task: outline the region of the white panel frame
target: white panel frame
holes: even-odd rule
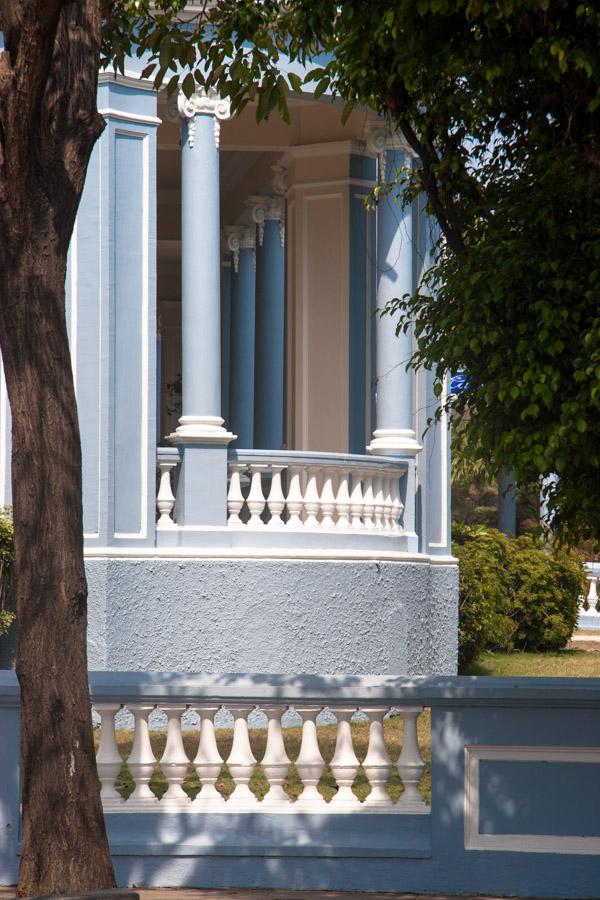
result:
[[[480,761],[559,763],[563,762],[580,764],[593,763],[600,764],[600,747],[577,747],[494,745],[470,745],[465,747],[464,833],[465,849],[472,850],[504,851],[534,853],[548,853],[568,855],[600,855],[600,836],[572,836],[517,834],[480,834]]]

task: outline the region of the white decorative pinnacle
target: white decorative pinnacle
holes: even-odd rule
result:
[[[285,199],[281,196],[262,196],[254,195],[248,197],[246,201],[246,207],[248,218],[258,226],[259,246],[263,245],[265,221],[275,221],[279,223],[279,233],[281,245],[284,248],[285,240]]]
[[[378,157],[379,165],[380,179],[384,179],[385,172],[386,150],[399,149],[404,152],[407,166],[409,168],[416,155],[400,131],[394,131],[384,122],[371,121],[367,123],[366,136],[367,151]]]
[[[209,88],[208,92],[200,86],[189,99],[181,90],[177,94],[173,94],[168,98],[167,105],[168,118],[174,122],[179,118],[188,120],[188,139],[190,147],[193,148],[195,137],[195,115],[212,115],[214,119],[214,130],[215,146],[219,148],[220,136],[220,122],[230,117],[230,100],[219,96],[214,88]]]
[[[256,228],[252,225],[234,225],[232,226],[225,226],[223,230],[225,243],[228,250],[232,252],[233,256],[233,264],[234,272],[238,271],[240,251],[246,249],[252,250],[254,268],[256,268]]]

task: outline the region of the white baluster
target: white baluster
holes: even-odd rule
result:
[[[296,767],[304,786],[304,789],[296,805],[300,809],[313,809],[322,807],[325,802],[317,787],[325,766],[324,760],[321,754],[317,738],[316,719],[322,707],[309,707],[295,706],[294,709],[303,717],[302,737],[300,749],[296,763]]]
[[[392,532],[397,533],[402,533],[402,528],[399,521],[403,511],[403,505],[400,498],[400,484],[399,475],[396,471],[392,477],[391,483],[392,501]]]
[[[335,495],[333,485],[333,472],[329,469],[325,469],[323,476],[323,486],[320,500],[322,516],[321,527],[326,528],[334,528],[334,521],[333,517],[335,513],[336,505]]]
[[[258,804],[257,799],[250,789],[248,785],[254,771],[256,761],[250,746],[246,716],[252,708],[247,706],[232,707],[228,706],[229,710],[234,717],[234,732],[232,748],[227,762],[231,775],[236,785],[227,803],[233,806],[239,806],[246,807]]]
[[[403,717],[404,724],[402,749],[397,764],[397,768],[404,786],[404,791],[399,800],[398,809],[407,812],[424,813],[428,812],[429,808],[419,793],[418,788],[425,766],[418,743],[417,720],[422,711],[422,707],[395,708]]]
[[[187,707],[186,705],[163,707],[168,719],[167,730],[167,738],[164,752],[160,760],[161,769],[168,783],[168,788],[161,802],[172,802],[186,806],[191,802],[189,797],[181,787],[189,766],[189,760],[184,748],[181,726],[181,715]]]
[[[240,518],[240,513],[244,504],[244,498],[241,486],[241,473],[246,467],[244,463],[233,462],[229,464],[230,474],[230,481],[227,500],[229,516],[228,519],[228,526],[239,526],[243,524]]]
[[[172,513],[175,502],[175,497],[172,490],[171,475],[171,470],[179,464],[179,460],[159,460],[158,464],[160,471],[160,477],[159,488],[156,501],[157,509],[160,514],[156,527],[162,529],[168,529],[177,528],[172,518]]]
[[[304,506],[304,498],[301,483],[301,477],[303,469],[301,466],[291,466],[288,468],[289,478],[288,494],[286,501],[288,516],[287,527],[297,528],[302,527],[302,517]]]
[[[362,511],[364,527],[367,530],[372,530],[376,527],[374,517],[374,500],[373,477],[368,471],[363,474],[363,507]]]
[[[135,731],[132,749],[127,761],[127,765],[135,784],[135,788],[128,801],[129,803],[138,801],[146,803],[158,803],[157,798],[149,787],[149,782],[153,774],[156,763],[150,741],[148,723],[148,715],[156,707],[152,704],[129,704],[128,708],[134,716],[135,722]]]
[[[306,527],[319,527],[318,517],[320,505],[318,486],[317,482],[318,470],[316,467],[310,466],[307,471],[307,483],[304,498],[304,508],[306,516],[304,523]]]
[[[285,709],[285,705],[277,704],[278,705],[261,706],[261,710],[265,713],[268,719],[267,742],[265,754],[261,762],[261,766],[269,783],[270,787],[263,801],[262,805],[275,808],[288,807],[290,802],[288,795],[284,792],[283,785],[290,765],[290,761],[285,748],[281,725],[281,717]]]
[[[285,465],[270,464],[270,468],[272,474],[269,495],[267,501],[267,507],[270,514],[269,520],[267,524],[272,527],[278,527],[284,525],[281,515],[285,506],[285,498],[282,490],[281,475],[282,471],[286,468]]]
[[[392,802],[385,789],[391,769],[391,760],[386,747],[384,739],[383,719],[388,710],[387,706],[365,709],[370,721],[369,740],[367,754],[363,762],[363,767],[372,789],[364,805],[375,807],[388,807],[393,806]]]
[[[393,516],[391,477],[389,471],[382,476],[383,510],[383,516],[382,523],[384,532],[391,533],[393,529],[392,514]]]
[[[356,709],[355,707],[341,708],[335,707],[333,711],[337,720],[337,734],[334,755],[330,764],[334,777],[338,785],[338,791],[331,801],[332,808],[338,807],[359,809],[361,805],[358,799],[352,791],[352,787],[359,764],[353,746],[350,720]]]
[[[223,797],[215,787],[216,782],[222,767],[223,761],[218,749],[214,725],[214,717],[220,707],[218,705],[210,706],[203,705],[198,708],[201,715],[201,726],[199,746],[194,762],[197,773],[201,781],[202,787],[194,802],[194,806],[222,809],[226,805]]]
[[[115,782],[122,766],[122,759],[118,749],[116,737],[114,716],[121,708],[120,704],[94,704],[94,708],[101,718],[101,728],[99,745],[96,759],[98,774],[101,784],[101,799],[104,804],[112,802],[123,803],[123,799],[115,787]]]
[[[590,585],[589,590],[587,597],[588,607],[590,613],[596,613],[598,612],[597,608],[598,598],[597,588],[598,578],[593,576],[589,578]]]
[[[352,473],[352,488],[350,502],[351,528],[354,530],[362,530],[364,526],[362,518],[364,508],[363,485],[362,473],[355,469]]]
[[[261,516],[265,507],[265,499],[262,486],[262,473],[268,467],[264,464],[257,464],[253,463],[249,466],[251,473],[251,484],[249,493],[246,502],[251,515],[247,525],[257,527],[263,525]]]
[[[340,470],[338,491],[336,497],[336,507],[337,517],[336,528],[340,530],[345,530],[349,529],[350,525],[349,515],[351,510],[351,503],[349,489],[349,470]]]
[[[373,501],[374,515],[374,526],[377,531],[380,531],[384,530],[384,523],[383,519],[384,507],[384,500],[382,482],[382,475],[376,474],[373,478],[373,493],[374,497]]]

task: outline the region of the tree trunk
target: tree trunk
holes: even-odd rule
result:
[[[95,107],[100,33],[98,0],[0,0],[0,28],[4,31],[6,51],[0,54],[0,345],[12,415],[12,476],[18,630],[17,671],[21,692],[22,855],[17,892],[20,896],[74,892],[114,887],[115,882],[102,811],[93,742],[86,653],[87,591],[83,558],[80,439],[65,315],[66,257],[91,150],[104,125]]]
[[[19,896],[87,890],[115,886],[99,795],[91,721],[86,648],[86,584],[82,553],[81,458],[76,406],[64,312],[65,263],[59,254],[50,252],[39,259],[47,234],[38,236],[35,248],[25,252],[22,267],[2,274],[2,298],[12,297],[3,313],[2,348],[13,419],[12,477],[15,531],[15,564],[19,637],[16,667],[21,689],[21,759],[23,818],[23,845],[18,890]]]

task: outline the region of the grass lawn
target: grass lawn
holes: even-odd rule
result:
[[[555,652],[535,653],[522,652],[504,653],[484,651],[463,674],[472,675],[501,676],[528,676],[541,677],[545,676],[568,677],[600,677],[600,652],[589,651],[577,649],[567,649]]]
[[[427,709],[418,719],[419,743],[426,767],[420,787],[421,794],[429,803],[431,798],[430,760],[431,756],[430,715]],[[401,716],[388,718],[384,724],[386,745],[394,763],[399,755],[402,743],[403,723]],[[320,751],[328,764],[331,759],[335,749],[336,725],[324,725],[317,728]],[[355,751],[359,760],[365,759],[368,743],[368,723],[352,723],[352,732]],[[284,741],[288,755],[293,762],[298,756],[301,739],[301,727],[283,728]],[[260,760],[263,756],[266,746],[266,729],[249,729],[250,742],[255,757]],[[338,790],[329,766],[327,764],[318,787],[325,800],[329,801]],[[302,790],[303,786],[293,763],[284,787],[291,799],[297,799]],[[116,781],[116,789],[126,798],[131,794],[134,784],[125,762]],[[216,733],[219,750],[222,757],[226,759],[231,749],[233,738],[233,729],[218,729]],[[250,787],[259,799],[263,798],[268,788],[267,779],[258,765],[250,782]],[[193,799],[202,786],[195,770],[191,764],[182,787]],[[370,792],[370,787],[361,765],[358,771],[353,787],[356,796],[362,801]],[[394,765],[387,786],[388,793],[393,801],[397,801],[403,791],[402,782]],[[120,752],[125,761],[131,750],[133,735],[132,731],[117,731],[117,740]],[[226,799],[234,789],[234,783],[225,764],[216,785]],[[155,758],[161,758],[166,740],[166,732],[152,731],[150,737]],[[150,783],[151,788],[160,798],[167,788],[167,782],[158,765]],[[198,732],[184,732],[184,743],[188,757],[192,760],[196,754],[199,738]],[[97,728],[95,734],[97,742],[100,735]]]

